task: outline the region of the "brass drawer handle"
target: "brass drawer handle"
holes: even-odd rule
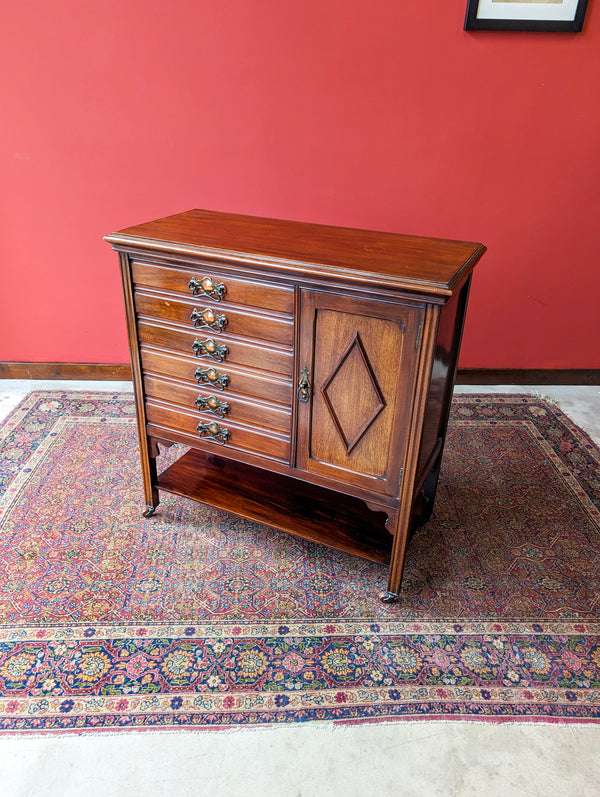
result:
[[[193,295],[199,295],[214,299],[216,301],[220,301],[226,291],[225,284],[214,281],[211,277],[206,276],[199,280],[192,276],[188,286]]]
[[[190,318],[193,323],[194,327],[200,328],[207,327],[219,332],[221,332],[227,323],[227,318],[223,315],[217,315],[212,309],[208,308],[201,311],[194,309],[191,314]]]
[[[216,422],[206,423],[200,422],[196,428],[200,438],[209,437],[222,445],[227,441],[230,435],[230,430],[219,426]]]
[[[220,345],[210,338],[203,341],[196,339],[192,345],[192,349],[194,350],[196,357],[203,356],[208,356],[219,362],[223,362],[228,350],[225,345]]]
[[[220,400],[215,396],[206,397],[199,395],[195,401],[198,411],[207,410],[222,418],[229,412],[229,404]]]
[[[308,402],[310,397],[310,389],[309,372],[307,367],[304,367],[301,373],[297,391],[298,400],[302,402]]]
[[[203,369],[197,368],[195,372],[194,376],[198,384],[207,383],[213,385],[223,391],[229,382],[229,376],[220,373],[213,368]]]

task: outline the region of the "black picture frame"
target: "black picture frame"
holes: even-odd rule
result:
[[[556,3],[535,2],[530,5],[538,7],[539,15],[539,18],[530,18],[524,19],[511,17],[508,9],[506,18],[478,18],[479,7],[483,0],[468,0],[464,25],[464,30],[529,31],[552,32],[581,32],[589,0],[577,0],[575,12],[571,20],[554,20],[546,18],[543,12]],[[520,3],[511,2],[505,4],[518,6]]]

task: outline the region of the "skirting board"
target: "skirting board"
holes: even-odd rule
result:
[[[127,364],[64,363],[12,362],[0,362],[0,379],[70,380],[131,381],[131,366]]]
[[[600,369],[482,369],[458,368],[456,384],[487,385],[600,385]]]
[[[513,385],[600,385],[600,369],[490,369],[458,368],[456,384],[496,385],[500,384]],[[127,364],[0,362],[0,379],[75,380],[131,381],[131,367]]]

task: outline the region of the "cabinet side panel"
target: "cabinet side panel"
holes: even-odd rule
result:
[[[470,277],[441,310],[437,335],[437,340],[429,390],[425,412],[417,472],[417,486],[425,476],[425,469],[436,465],[443,446],[451,403],[470,283]]]

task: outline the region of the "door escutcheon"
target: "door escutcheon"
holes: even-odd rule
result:
[[[309,372],[306,366],[302,370],[298,386],[297,392],[298,400],[302,402],[308,402],[310,397],[310,389]]]

